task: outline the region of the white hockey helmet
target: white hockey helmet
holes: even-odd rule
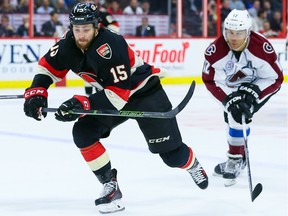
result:
[[[228,15],[225,19],[224,22],[223,34],[226,40],[227,40],[225,32],[226,29],[238,31],[239,30],[246,30],[247,32],[247,38],[250,34],[250,33],[252,26],[252,20],[247,10],[241,10],[233,9]]]

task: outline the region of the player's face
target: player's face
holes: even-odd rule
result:
[[[86,24],[84,25],[73,25],[73,32],[75,39],[76,44],[80,49],[85,50],[88,48],[94,37],[98,34],[98,30],[93,27],[93,24]]]
[[[237,51],[242,51],[245,47],[246,43],[247,31],[245,30],[240,30],[238,31],[226,29],[225,31],[227,40],[231,49]]]

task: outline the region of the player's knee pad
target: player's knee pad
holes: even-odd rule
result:
[[[94,127],[93,127],[85,121],[80,121],[82,120],[75,122],[74,126],[72,131],[73,137],[74,142],[78,148],[85,148],[98,141],[99,141],[101,135],[100,134],[97,130],[99,129]]]
[[[190,153],[189,148],[186,144],[182,144],[181,146],[173,150],[163,153],[161,153],[159,154],[162,159],[166,165],[167,165],[170,167],[181,167],[186,164],[187,160],[188,160],[189,156]]]

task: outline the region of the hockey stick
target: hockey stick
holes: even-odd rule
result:
[[[24,98],[24,95],[0,95],[0,99],[15,99]]]
[[[242,125],[243,131],[244,143],[246,159],[247,167],[248,178],[250,193],[252,202],[259,196],[262,191],[263,187],[261,183],[258,183],[255,187],[253,191],[252,181],[252,177],[249,158],[248,144],[247,137],[247,133],[246,129],[247,127],[245,121],[245,116],[243,113],[242,118]]]
[[[121,111],[115,110],[92,110],[74,109],[69,112],[71,114],[84,114],[88,115],[109,116],[121,117],[140,118],[172,118],[174,117],[183,110],[183,109],[188,103],[192,96],[194,92],[195,86],[195,81],[193,81],[186,95],[182,101],[173,109],[167,112],[159,112],[139,111],[133,111],[119,110]],[[41,112],[56,112],[58,108],[42,108]]]

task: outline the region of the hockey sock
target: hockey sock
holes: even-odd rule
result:
[[[103,145],[98,141],[97,142],[85,148],[82,148],[80,149],[81,153],[88,165],[95,175],[99,175],[100,174],[104,171],[103,169],[105,166],[105,170],[109,170],[111,167],[111,165],[109,157],[107,152]]]
[[[163,153],[161,153],[159,154],[162,159],[166,165],[167,165],[170,167],[176,167],[180,168],[186,165],[192,153],[193,156],[192,149],[190,152],[190,148],[187,145],[183,144],[181,146],[176,149]]]
[[[240,154],[244,157],[242,158],[245,158],[245,152],[244,145],[238,146],[234,146],[230,144],[229,145],[229,149],[228,153],[233,155],[238,154]]]
[[[187,162],[184,166],[180,167],[183,169],[186,169],[187,170],[191,168],[194,163],[195,159],[195,155],[190,147],[189,148],[189,156]]]

